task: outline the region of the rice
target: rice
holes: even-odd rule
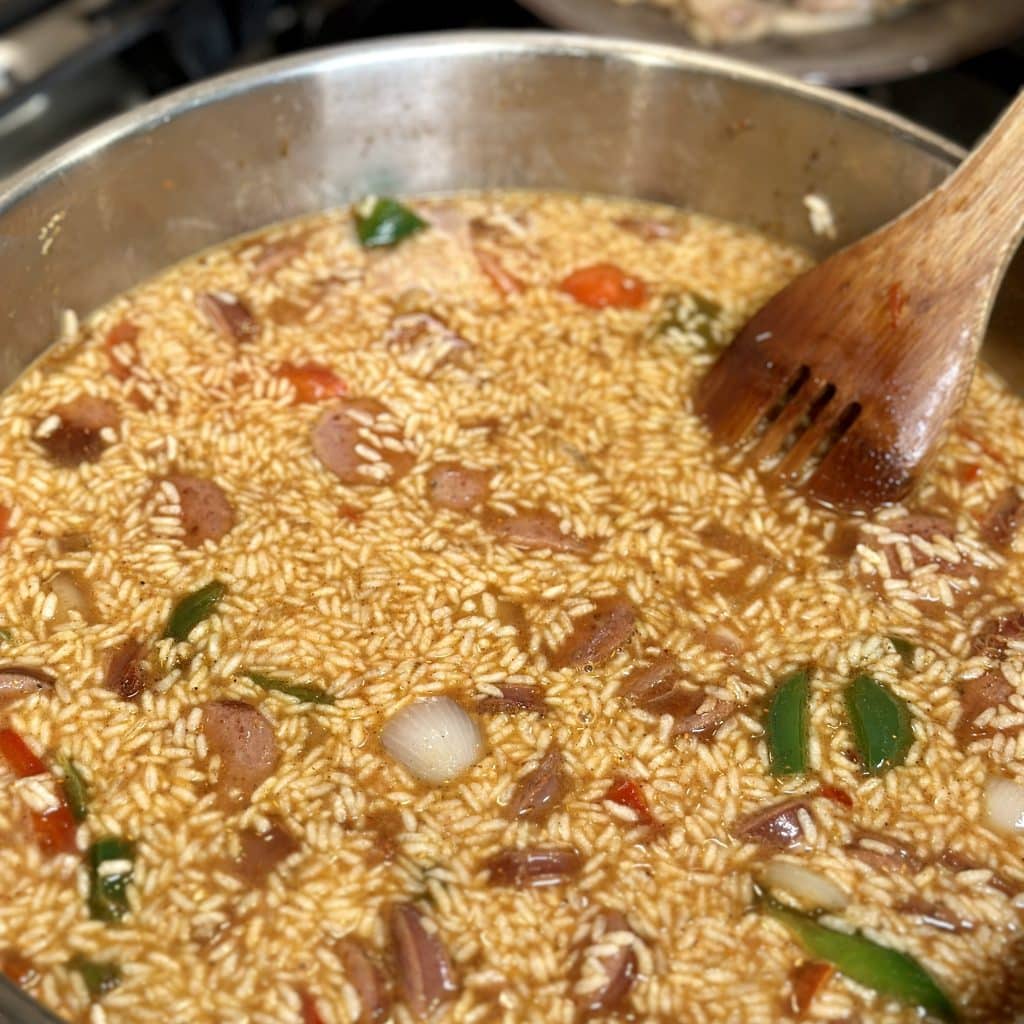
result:
[[[0,503],[15,510],[0,569],[0,624],[12,633],[3,657],[47,668],[56,684],[4,707],[4,720],[52,765],[58,754],[83,767],[91,796],[78,848],[111,834],[136,843],[128,912],[116,925],[90,919],[82,856],[42,854],[26,829],[25,812],[54,798],[40,781],[7,785],[0,801],[0,947],[33,961],[29,991],[67,1019],[130,1024],[311,1020],[301,1001],[311,999],[325,1022],[357,1020],[363,1004],[336,946],[351,936],[391,973],[390,907],[412,902],[450,957],[460,983],[437,1019],[570,1022],[604,984],[606,966],[635,948],[636,978],[610,1016],[717,1023],[776,1021],[802,952],[785,930],[751,910],[758,846],[734,839],[733,822],[795,792],[808,798],[798,825],[819,869],[852,897],[843,921],[919,958],[972,1020],[991,1020],[1021,908],[986,882],[986,869],[1024,889],[1020,844],[984,827],[981,791],[992,768],[1024,782],[1020,700],[976,721],[977,738],[961,744],[959,682],[994,666],[969,653],[979,624],[1013,602],[1024,580],[1024,557],[991,553],[972,514],[959,515],[954,538],[900,533],[900,509],[867,524],[841,520],[713,452],[689,398],[715,354],[718,334],[656,330],[673,301],[713,301],[722,338],[809,262],[803,254],[740,227],[640,203],[577,196],[498,193],[419,201],[416,208],[434,226],[387,252],[363,252],[353,241],[348,210],[328,213],[205,253],[114,301],[84,322],[76,348],[29,370],[1,400]],[[914,502],[922,509],[985,510],[1024,457],[1024,407],[985,370]],[[488,751],[459,781],[425,787],[385,754],[377,737],[391,714],[414,698],[450,695],[475,717]],[[854,759],[842,690],[861,671],[890,684],[914,710],[915,743],[907,767],[866,779]],[[203,706],[228,699],[253,705],[270,724],[280,757],[248,802],[225,809]],[[388,413],[349,408],[363,480],[345,485],[314,456],[310,437],[330,399],[296,403],[282,364],[324,366]],[[635,708],[622,696],[627,676],[663,651],[671,652],[686,683],[735,709],[711,739],[672,734],[676,718]],[[760,703],[795,665],[814,665],[810,775],[779,782],[767,770]],[[86,392],[113,403],[121,419],[98,460],[61,468],[40,447],[58,428],[51,410]],[[566,883],[525,890],[490,885],[483,866],[499,849],[573,846],[583,869]],[[596,609],[622,595],[636,608],[634,628],[599,664],[558,667],[557,652]],[[634,308],[589,309],[555,287],[571,270],[611,262],[646,284],[646,302]],[[508,796],[551,746],[563,753],[566,794],[545,821],[508,820]],[[217,482],[235,516],[224,536],[187,546],[184,498],[171,473]],[[918,1014],[835,976],[815,1004],[815,1018],[910,1023]],[[445,461],[492,471],[487,499],[466,512],[432,504],[427,471]],[[240,837],[279,822],[298,847],[257,886],[239,878]],[[385,343],[393,321],[415,303],[465,344],[406,355]],[[897,832],[927,864],[917,876],[874,868],[846,851],[857,834]],[[123,701],[104,684],[112,652],[131,636],[147,645],[152,676],[140,697]],[[259,340],[235,343],[196,310],[196,295],[242,296],[260,326]],[[566,550],[523,549],[503,539],[493,519],[526,510],[548,511]],[[174,603],[215,579],[227,585],[218,607],[181,642],[162,639]],[[970,932],[938,931],[898,908],[913,894],[948,905],[977,926]],[[62,618],[48,580],[69,568],[87,585],[96,616]],[[67,962],[76,954],[121,965],[122,983],[93,1001]],[[503,699],[508,686],[538,688],[545,712],[480,713],[478,701]],[[310,704],[253,685],[251,670],[330,693],[334,704]],[[480,272],[472,246],[486,246],[523,287],[507,294]],[[655,824],[608,792],[620,775],[634,781]],[[136,342],[116,345],[116,372],[103,342],[124,321],[139,329]],[[820,781],[853,796],[852,809],[815,796]],[[894,634],[916,645],[909,668],[885,638]],[[937,860],[953,847],[972,869],[948,871]],[[88,534],[86,550],[60,554],[60,537]],[[983,467],[976,494],[959,479],[966,463]],[[1023,659],[1011,650],[1005,678],[1018,687]],[[401,992],[395,1020],[417,1019]],[[666,226],[663,237],[636,231],[643,222]],[[102,872],[123,875],[129,862],[111,861]]]

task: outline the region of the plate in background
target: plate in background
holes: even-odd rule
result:
[[[950,65],[1013,40],[1024,31],[1024,0],[942,0],[902,16],[857,28],[789,38],[770,38],[756,42],[716,48],[714,52],[757,63],[810,81],[845,86],[875,83],[906,77]],[[521,0],[537,17],[560,28],[684,46],[691,49],[704,49],[666,12],[639,2],[624,6],[611,0]]]

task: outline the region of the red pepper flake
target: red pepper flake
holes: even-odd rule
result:
[[[348,384],[328,367],[317,363],[312,362],[303,364],[282,363],[276,370],[277,375],[289,381],[296,391],[296,404],[317,402],[327,398],[342,396],[348,393]]]
[[[844,790],[838,787],[827,784],[823,784],[819,786],[816,795],[820,796],[846,807],[852,808],[854,804],[853,798]]]
[[[619,308],[637,308],[643,306],[647,299],[647,290],[644,282],[610,263],[600,263],[578,269],[566,277],[558,286],[560,290],[570,295],[579,303],[594,308],[614,307]]]
[[[812,961],[806,961],[792,968],[789,978],[790,982],[789,1010],[798,1017],[803,1017],[809,1009],[815,997],[825,986],[835,972],[835,968],[830,964]]]
[[[646,826],[653,826],[657,824],[646,799],[638,784],[631,778],[621,775],[614,778],[603,799],[611,801],[631,809],[636,814],[639,823]]]
[[[887,295],[887,302],[889,318],[891,326],[896,327],[902,317],[906,307],[909,297],[899,282],[890,284]]]
[[[303,1024],[324,1024],[324,1021],[319,1011],[317,1003],[313,996],[306,989],[299,989],[298,994],[300,999]]]
[[[2,729],[0,733],[0,753],[18,778],[25,778],[36,775],[48,773],[45,765],[30,749],[20,735],[11,729]]]
[[[981,476],[982,472],[981,466],[977,463],[965,463],[960,465],[958,475],[961,482],[965,484],[973,483]]]

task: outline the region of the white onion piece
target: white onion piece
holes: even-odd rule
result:
[[[482,752],[482,740],[477,726],[467,713],[453,700],[447,697],[429,697],[414,701],[395,714],[382,729],[381,739],[387,753],[419,779],[435,784],[448,782],[460,775],[478,760]]]
[[[816,871],[791,861],[776,859],[769,862],[762,873],[762,881],[772,891],[786,893],[805,909],[821,909],[837,912],[845,909],[849,902],[848,894],[828,878]]]
[[[73,571],[61,570],[54,574],[46,583],[57,600],[53,617],[56,623],[70,622],[72,612],[77,613],[85,623],[90,624],[96,622],[96,611],[91,592],[91,584]]]
[[[1014,835],[1024,833],[1024,786],[1003,777],[993,777],[988,780],[985,791],[986,803],[985,807],[988,826],[994,830],[1005,834]]]

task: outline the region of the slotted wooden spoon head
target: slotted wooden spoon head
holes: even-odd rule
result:
[[[744,447],[758,465],[805,489],[813,498],[839,509],[865,511],[905,498],[937,446],[947,422],[965,397],[995,292],[1020,237],[1024,214],[1024,97],[1019,97],[983,144],[946,183],[903,216],[801,276],[770,300],[739,333],[700,385],[696,405],[716,439],[729,446]]]

